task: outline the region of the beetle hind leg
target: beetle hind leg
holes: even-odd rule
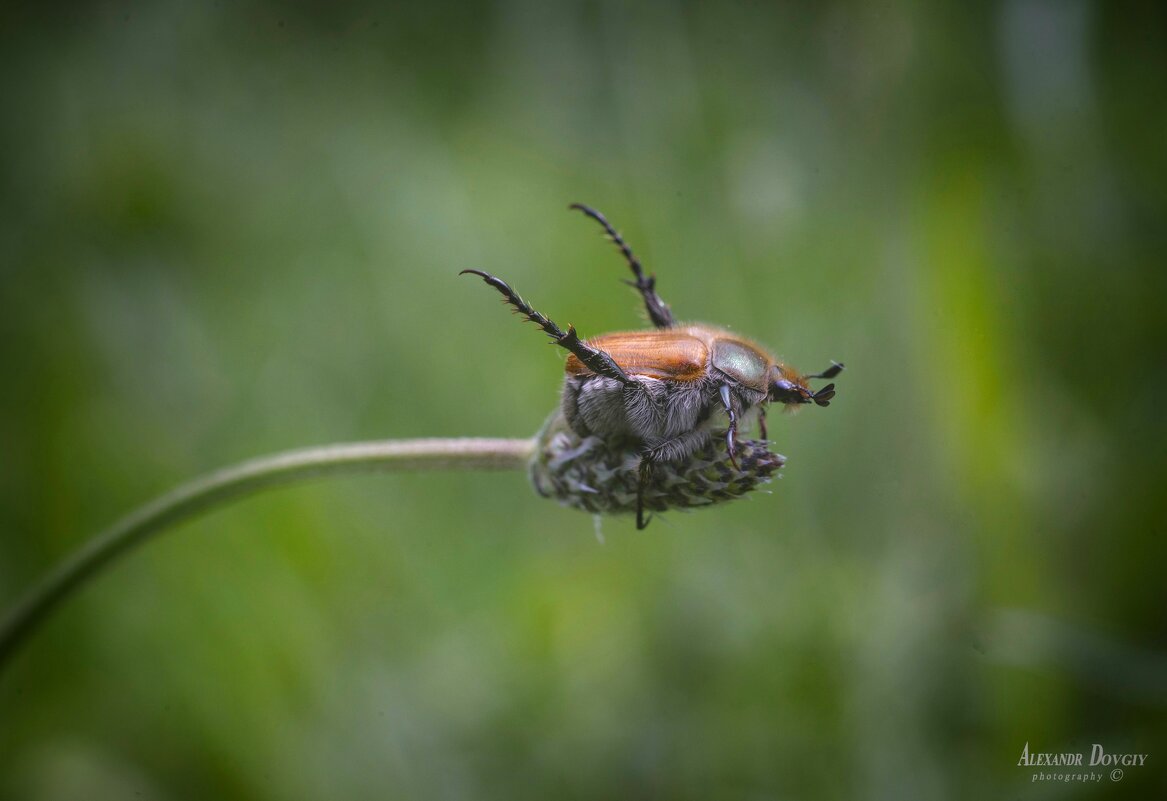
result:
[[[630,247],[608,221],[602,213],[583,204],[573,203],[569,208],[580,211],[600,224],[609,238],[619,249],[629,265],[635,277],[635,281],[626,282],[639,290],[645,304],[646,310],[654,326],[658,328],[669,328],[676,324],[668,305],[655,292],[655,276],[646,276],[639,261],[634,255]]]
[[[602,350],[592,347],[580,339],[574,327],[569,325],[566,333],[551,320],[535,310],[504,281],[488,273],[474,269],[466,269],[459,274],[475,274],[502,294],[506,302],[527,319],[540,327],[556,344],[572,353],[592,372],[619,381],[625,385],[635,383],[613,359],[609,354]]]

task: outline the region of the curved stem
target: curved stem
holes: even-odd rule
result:
[[[119,557],[164,530],[248,494],[263,489],[317,476],[382,470],[463,469],[523,469],[534,450],[534,439],[420,439],[340,444],[290,451],[254,459],[216,471],[180,486],[136,510],[88,542],[27,591],[0,622],[0,668],[52,610]]]

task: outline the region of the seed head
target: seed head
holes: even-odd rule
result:
[[[561,412],[557,411],[548,419],[538,437],[536,450],[529,465],[529,474],[535,489],[540,495],[558,500],[561,504],[592,513],[636,513],[642,447],[632,442],[609,442],[596,436],[581,437],[568,426]],[[769,481],[785,463],[785,457],[770,451],[765,441],[747,440],[737,442],[737,459],[740,469],[735,468],[728,455],[723,436],[713,432],[710,443],[681,461],[654,464],[644,489],[643,504],[645,509],[660,512],[673,509],[692,509],[739,498]]]

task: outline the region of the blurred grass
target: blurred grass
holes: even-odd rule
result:
[[[627,236],[679,316],[733,326],[807,371],[847,361],[832,408],[772,417],[771,431],[790,463],[772,494],[703,514],[669,516],[638,535],[628,520],[608,519],[601,548],[588,518],[537,498],[518,475],[371,477],[288,490],[200,520],[135,557],[61,613],[0,680],[0,798],[590,797],[747,798],[1149,797],[1164,789],[1165,713],[1157,691],[1128,692],[1122,670],[1082,674],[1065,639],[1141,666],[1164,650],[1163,372],[1166,53],[1160,9],[1023,0],[990,6],[448,3],[404,6],[110,4],[0,11],[0,366],[0,599],[9,599],[89,534],[147,498],[210,468],[284,447],[379,437],[531,435],[557,401],[561,357],[457,270],[474,266],[506,277],[543,312],[588,334],[642,324],[618,256],[567,203],[600,207]],[[1148,766],[1113,786],[1032,785],[1016,761],[1025,742],[1040,750],[1148,751]],[[1002,606],[1068,625],[1028,649],[992,637]]]

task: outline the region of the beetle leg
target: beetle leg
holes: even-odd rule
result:
[[[740,470],[736,457],[736,449],[737,415],[733,405],[729,384],[722,384],[720,387],[720,395],[722,403],[729,419],[729,426],[726,435],[726,442],[729,457],[735,469]]]
[[[655,292],[655,276],[646,276],[639,261],[634,255],[630,247],[600,212],[583,204],[575,203],[568,208],[580,211],[598,222],[605,230],[609,238],[618,247],[628,263],[636,279],[628,284],[638,289],[642,296],[648,315],[656,328],[668,328],[675,325],[675,321],[669,308]]]
[[[709,440],[709,434],[706,429],[698,428],[681,434],[675,437],[645,449],[644,456],[652,463],[665,463],[683,460],[703,447]]]
[[[758,421],[760,436],[762,440],[768,440],[766,421],[766,411],[764,405],[759,405],[759,410]]]
[[[538,325],[556,344],[572,353],[592,372],[619,381],[625,385],[635,383],[611,357],[608,353],[588,345],[579,338],[574,327],[570,325],[565,333],[552,321],[532,308],[507,284],[499,278],[479,270],[467,269],[459,274],[471,273],[478,276],[501,293],[506,301],[528,320]]]
[[[643,530],[651,520],[651,515],[646,519],[644,515],[643,495],[651,476],[652,467],[652,463],[648,456],[644,456],[640,464],[637,491],[637,498],[636,521],[638,530]]]
[[[836,377],[844,368],[844,364],[832,361],[831,367],[821,373],[807,376],[808,379],[830,379]]]
[[[698,428],[683,433],[673,438],[644,449],[642,453],[637,491],[637,529],[645,528],[651,519],[644,516],[644,494],[649,485],[654,465],[683,460],[702,448],[709,440],[708,429]]]

